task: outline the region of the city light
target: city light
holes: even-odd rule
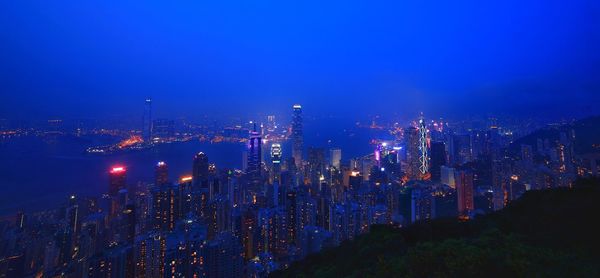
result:
[[[112,173],[117,173],[124,172],[126,170],[125,167],[121,166],[114,166],[116,167],[112,167],[111,172]]]
[[[385,1],[381,3],[279,1],[275,5],[224,1],[181,1],[133,6],[125,1],[103,1],[109,3],[17,0],[0,6],[7,20],[1,20],[0,120],[0,277],[364,277],[439,277],[596,277],[600,271],[600,230],[596,228],[600,201],[600,0],[546,1],[483,1],[440,3],[417,1]]]

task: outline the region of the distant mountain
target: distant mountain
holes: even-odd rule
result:
[[[289,269],[273,273],[272,277],[600,277],[600,226],[597,219],[600,214],[600,179],[577,180],[575,189],[556,189],[541,191],[529,191],[521,198],[502,210],[467,222],[460,222],[454,219],[444,219],[421,223],[398,229],[387,226],[374,226],[370,232],[342,245],[308,257],[292,265]]]
[[[537,143],[537,139],[547,139],[552,143],[553,143],[560,139],[560,133],[563,132],[568,135],[574,130],[575,136],[574,149],[576,154],[584,154],[592,152],[600,152],[600,116],[595,116],[576,121],[570,124],[556,126],[552,126],[538,130],[526,136],[516,140],[512,143],[510,149],[512,153],[518,153],[522,144],[530,145],[535,147]]]

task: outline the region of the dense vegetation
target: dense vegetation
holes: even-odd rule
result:
[[[600,196],[600,179],[583,179],[578,181],[574,189],[558,189],[529,192],[503,210],[464,223],[451,219],[442,219],[398,229],[386,226],[374,226],[371,232],[353,241],[308,257],[304,260],[294,264],[287,270],[273,273],[273,277],[600,277]]]

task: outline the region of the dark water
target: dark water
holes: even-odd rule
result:
[[[193,141],[182,143],[164,144],[148,150],[102,156],[84,154],[84,150],[90,146],[115,142],[115,138],[80,138],[64,136],[57,138],[44,138],[29,136],[0,140],[0,215],[12,214],[18,210],[31,211],[54,207],[70,194],[87,195],[99,195],[107,190],[109,168],[117,163],[128,168],[128,183],[134,183],[140,181],[149,182],[153,181],[153,170],[156,162],[162,160],[167,162],[171,178],[175,179],[182,175],[191,173],[192,159],[195,153],[202,151],[206,153],[212,163],[216,163],[218,168],[241,168],[244,144],[228,143],[213,144],[205,142]],[[305,130],[305,146],[341,147],[344,160],[371,152],[372,147],[368,144],[371,138],[386,138],[385,133],[364,129],[357,129],[350,125],[333,124],[327,125],[315,125],[307,124]],[[284,156],[290,156],[289,142],[283,145]]]

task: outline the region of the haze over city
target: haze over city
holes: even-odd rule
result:
[[[100,2],[63,1],[56,3],[44,1],[11,1],[0,3],[0,81],[2,85],[0,117],[21,119],[58,117],[77,118],[128,117],[139,114],[139,100],[148,97],[154,98],[157,116],[174,117],[198,117],[208,114],[227,116],[254,115],[257,111],[284,112],[283,107],[302,102],[312,115],[358,116],[391,113],[414,115],[422,111],[439,116],[467,116],[473,113],[516,113],[520,115],[556,116],[554,107],[558,106],[565,116],[589,115],[600,102],[599,89],[600,41],[600,20],[597,1],[511,1],[498,2],[464,1],[445,3],[412,3],[404,1],[385,1],[374,3],[363,1],[304,1],[298,2],[252,1],[162,3],[157,1],[141,3],[116,1]],[[222,109],[220,103],[228,103],[228,109]]]
[[[256,278],[279,277],[600,277],[600,227],[597,223],[600,204],[600,0],[421,1],[36,1],[17,0],[0,2],[0,278],[25,277],[109,278],[132,277]]]

